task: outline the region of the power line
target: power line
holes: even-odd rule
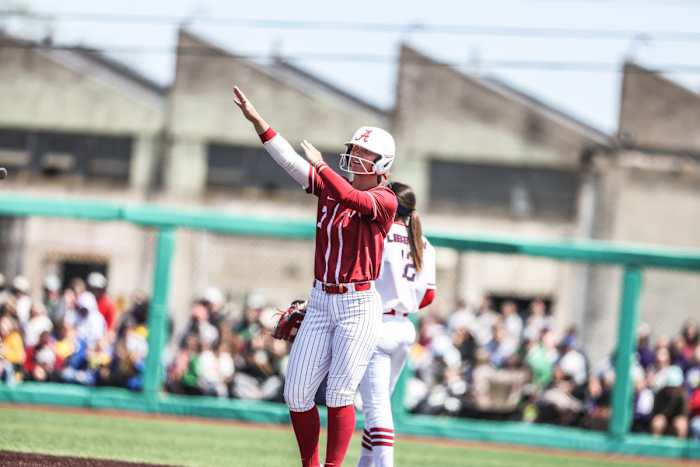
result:
[[[394,55],[371,54],[307,53],[280,55],[258,54],[235,54],[212,48],[195,46],[163,47],[145,47],[141,46],[125,47],[121,46],[94,48],[70,45],[29,43],[4,42],[0,41],[0,48],[21,49],[34,49],[54,51],[71,51],[86,54],[102,55],[115,54],[139,55],[158,54],[178,54],[184,56],[216,57],[258,61],[267,60],[276,60],[282,62],[316,61],[321,62],[347,62],[373,64],[396,64],[399,58]],[[472,60],[456,60],[436,62],[421,60],[415,60],[413,64],[424,66],[470,67],[478,69],[507,69],[541,71],[616,73],[623,71],[619,63],[546,61],[540,60],[487,60],[476,62]],[[642,72],[671,73],[700,74],[700,64],[679,64],[666,64],[661,67],[642,70]]]
[[[638,38],[644,38],[659,41],[682,42],[693,42],[700,41],[700,32],[659,30],[655,31],[598,29],[576,29],[549,27],[522,27],[411,23],[407,24],[386,22],[288,20],[223,17],[186,17],[165,15],[80,13],[76,12],[55,15],[31,13],[15,10],[0,11],[0,17],[12,17],[35,21],[58,20],[68,22],[86,22],[120,24],[179,25],[195,23],[233,27],[269,29],[354,31],[370,33],[407,33],[469,35],[479,35],[526,38],[562,38],[592,40],[628,40]]]

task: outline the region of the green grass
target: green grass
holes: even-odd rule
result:
[[[298,466],[298,453],[292,432],[278,427],[245,426],[230,424],[210,424],[192,419],[150,419],[122,417],[97,413],[93,414],[30,410],[18,408],[0,408],[0,450],[31,452],[194,466],[252,466],[261,467]],[[402,441],[399,434],[396,452],[396,466],[401,467],[505,466],[531,467],[567,466],[571,467],[632,466],[634,462],[618,458],[587,458],[568,456],[561,452],[535,452],[509,451],[502,448],[487,449],[467,446],[451,446],[412,439]],[[360,435],[355,434],[344,466],[351,467],[356,466]],[[665,464],[660,460],[658,464],[644,463],[645,466],[655,465],[660,467]],[[321,446],[325,446],[325,438],[321,438]]]

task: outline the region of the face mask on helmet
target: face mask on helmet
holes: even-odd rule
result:
[[[348,145],[345,153],[339,154],[340,158],[340,163],[339,165],[342,170],[351,174],[362,175],[383,175],[387,173],[393,164],[394,158],[393,156],[387,156],[377,155],[377,159],[375,161],[371,161],[359,156],[351,154],[352,145]]]
[[[342,170],[351,174],[364,175],[376,174],[376,166],[375,162],[367,160],[361,157],[349,153],[349,152],[339,154],[340,158],[340,163],[339,165]]]

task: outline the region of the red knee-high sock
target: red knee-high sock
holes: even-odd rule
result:
[[[320,467],[318,449],[320,429],[320,422],[318,410],[316,406],[311,409],[304,412],[298,412],[290,411],[290,415],[293,427],[299,448],[303,467]]]
[[[341,467],[348,448],[354,430],[355,422],[355,410],[353,404],[341,407],[328,407],[328,433],[326,459],[324,467]]]

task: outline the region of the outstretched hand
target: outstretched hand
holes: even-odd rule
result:
[[[233,90],[234,94],[234,102],[240,109],[246,119],[250,121],[254,125],[256,132],[260,135],[270,128],[267,122],[262,118],[253,105],[247,98],[243,92],[235,85]]]
[[[234,103],[239,107],[246,119],[254,123],[255,121],[260,119],[260,116],[255,108],[251,102],[247,98],[243,92],[235,85],[233,89],[234,93]]]
[[[311,143],[306,140],[301,141],[301,146],[304,151],[306,157],[312,165],[314,165],[319,162],[324,161],[321,152],[316,149]]]

